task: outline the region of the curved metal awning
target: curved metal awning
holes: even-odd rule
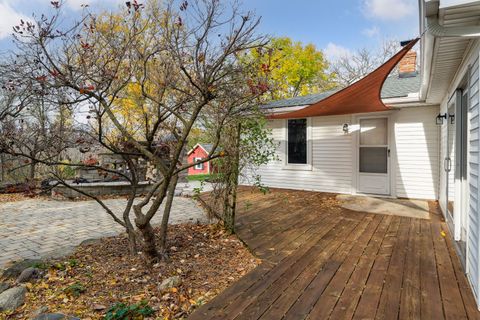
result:
[[[318,102],[299,110],[283,113],[269,115],[268,119],[285,119],[332,115],[338,115],[384,111],[391,110],[383,102],[381,98],[381,92],[383,84],[390,73],[410,49],[418,42],[419,38],[411,41],[406,45],[396,54],[386,62],[375,70],[360,80],[328,97]]]

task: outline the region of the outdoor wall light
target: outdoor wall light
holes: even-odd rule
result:
[[[445,114],[438,114],[436,118],[436,124],[439,125],[443,125],[443,121],[447,119],[447,113],[443,113]]]
[[[343,125],[343,129],[342,127],[344,133],[347,134],[349,133],[349,125],[348,123],[344,123]]]
[[[450,119],[450,124],[455,124],[455,114],[449,114],[448,116]]]

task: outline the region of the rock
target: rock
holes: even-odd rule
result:
[[[59,313],[43,313],[39,315],[36,317],[32,319],[34,320],[81,320],[80,318],[69,316]]]
[[[46,259],[60,259],[65,257],[73,253],[76,247],[72,245],[65,245],[51,251],[45,254],[43,254],[43,257]]]
[[[94,304],[93,306],[93,310],[98,311],[105,310],[107,307],[103,305],[99,304]]]
[[[101,241],[101,239],[95,238],[90,238],[85,240],[80,243],[80,246],[85,246],[97,243]]]
[[[30,318],[35,318],[41,314],[46,313],[48,311],[48,307],[47,306],[43,306],[39,308],[34,311],[30,314]]]
[[[166,279],[162,281],[158,288],[160,291],[164,290],[181,285],[182,281],[180,277],[178,276],[173,276],[171,277]]]
[[[12,310],[12,311],[23,305],[23,304],[25,300],[25,295],[27,291],[24,287],[18,286],[20,287],[17,287],[11,288],[5,291],[0,294],[0,311]]]
[[[16,280],[17,283],[23,283],[28,282],[33,279],[38,277],[40,274],[40,270],[36,268],[30,267],[24,270],[23,270]]]
[[[10,285],[8,283],[0,282],[0,293],[1,293],[10,288]]]
[[[17,262],[14,263],[10,266],[2,273],[2,277],[7,278],[16,278],[26,269],[33,266],[44,263],[42,262],[44,261],[37,259],[28,259]]]

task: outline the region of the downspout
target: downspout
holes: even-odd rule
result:
[[[422,77],[422,81],[420,90],[419,95],[419,101],[425,101],[429,87],[431,77],[431,73],[433,60],[434,42],[435,38],[427,32],[424,36],[422,46],[423,44],[422,66],[424,73]]]
[[[421,60],[420,64],[421,68],[421,84],[419,92],[419,101],[425,101],[429,90],[429,86],[431,77],[431,67],[433,63],[433,55],[435,39],[428,31],[426,19],[425,17],[434,14],[438,14],[438,2],[434,1],[428,2],[429,6],[427,8],[427,3],[423,0],[418,0],[419,8],[419,22],[421,38],[421,54],[420,58]]]

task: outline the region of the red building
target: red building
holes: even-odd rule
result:
[[[188,153],[188,163],[191,164],[208,157],[211,151],[213,146],[210,144],[196,144]],[[196,165],[189,168],[188,171],[188,175],[210,174],[212,171],[212,165],[209,160],[208,162],[200,163]]]

